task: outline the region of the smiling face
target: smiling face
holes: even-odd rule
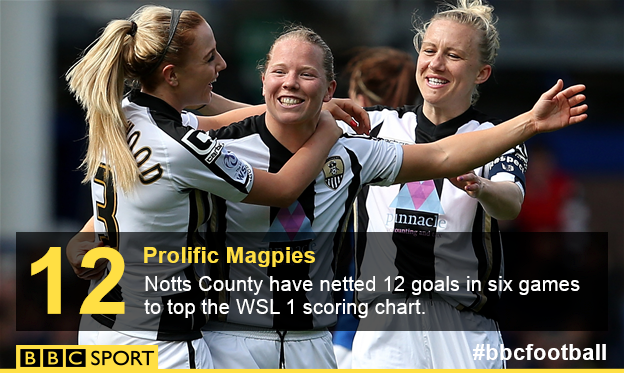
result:
[[[193,43],[186,53],[185,59],[183,64],[179,66],[175,66],[175,77],[177,80],[176,94],[179,101],[183,107],[194,105],[208,104],[211,100],[212,84],[217,78],[221,70],[225,69],[227,65],[216,49],[216,43],[213,32],[208,24],[204,22],[195,29],[195,39]]]
[[[323,53],[320,47],[305,41],[294,38],[289,38],[275,42],[264,73],[262,77],[263,85],[263,93],[267,106],[267,121],[273,120],[282,125],[312,125],[316,126],[323,102],[330,101],[336,86],[336,81],[328,82],[323,66]]]
[[[472,93],[476,86],[486,81],[491,73],[491,66],[480,63],[479,48],[480,35],[473,27],[448,20],[440,19],[432,22],[425,34],[422,42],[417,64],[416,80],[424,100],[424,110],[430,110],[443,111],[449,113],[451,118],[464,112],[470,106]]]

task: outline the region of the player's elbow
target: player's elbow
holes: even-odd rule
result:
[[[512,210],[511,208],[509,214],[506,218],[501,220],[511,220],[516,219],[519,215],[521,211],[523,199],[524,195],[520,195],[517,200],[514,204]]]
[[[511,209],[505,210],[499,212],[495,214],[492,214],[495,219],[500,220],[513,220],[517,218],[520,212],[520,208],[515,209],[515,208]]]
[[[513,220],[517,218],[520,213],[523,201],[523,197],[519,192],[518,195],[505,201],[501,201],[497,207],[490,209],[495,211],[487,211],[491,216],[498,220]]]

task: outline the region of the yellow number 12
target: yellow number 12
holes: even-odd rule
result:
[[[93,268],[97,260],[101,258],[109,259],[111,271],[92,291],[83,302],[80,311],[81,314],[121,314],[125,313],[125,302],[101,302],[102,298],[118,283],[122,276],[124,271],[125,265],[122,255],[116,250],[109,247],[97,247],[86,253],[83,259],[82,267]],[[48,270],[48,314],[61,314],[61,247],[51,247],[48,251],[42,258],[31,264],[31,276],[37,274],[47,268]]]

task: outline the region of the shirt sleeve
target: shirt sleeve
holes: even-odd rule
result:
[[[184,111],[183,111],[181,116],[182,118],[182,124],[185,126],[192,127],[190,128],[197,129],[198,127],[198,120],[196,115],[192,113]]]
[[[353,128],[343,121],[341,120],[336,120],[336,124],[342,129],[343,133],[352,135],[356,135],[357,134]]]
[[[521,189],[523,196],[525,193],[526,180],[525,175],[528,164],[528,157],[525,145],[521,144],[506,152],[502,155],[493,160],[490,164],[488,175],[489,179],[495,182],[508,181],[514,182]]]
[[[227,150],[224,144],[213,138],[206,132],[193,128],[193,114],[189,114],[186,122],[187,126],[181,127],[174,133],[169,133],[180,146],[168,147],[170,153],[168,159],[179,164],[169,168],[177,171],[172,177],[181,189],[194,188],[213,193],[225,199],[237,202],[243,200],[249,193],[253,185],[254,176],[252,167],[245,161],[239,158],[233,153]]]
[[[362,168],[361,174],[363,184],[386,186],[393,184],[402,166],[403,156],[402,144],[387,140],[375,138],[361,137],[353,137],[354,143],[352,149],[357,154],[358,160]]]

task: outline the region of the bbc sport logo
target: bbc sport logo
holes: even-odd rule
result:
[[[103,345],[93,346],[58,345],[18,345],[16,349],[17,369],[40,368],[85,368],[89,371],[96,369],[108,369],[115,368],[115,372],[132,371],[150,369],[158,369],[158,354],[157,346],[107,346]]]

